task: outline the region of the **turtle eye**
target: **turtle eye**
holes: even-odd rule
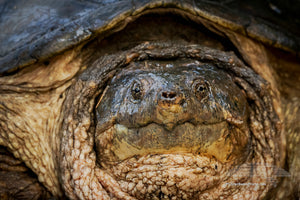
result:
[[[194,80],[193,86],[193,90],[195,94],[195,95],[199,100],[203,100],[204,99],[208,96],[209,90],[208,82],[207,84],[205,81],[201,80],[196,80],[195,82]]]
[[[142,99],[143,94],[143,90],[142,85],[140,82],[135,81],[132,83],[131,90],[131,94],[134,100],[138,100]]]

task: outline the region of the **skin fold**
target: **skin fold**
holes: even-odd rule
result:
[[[245,95],[234,83],[230,76],[212,66],[198,64],[191,61],[186,61],[181,63],[174,62],[170,63],[148,62],[146,67],[138,63],[134,63],[120,74],[115,76],[101,100],[97,109],[97,120],[96,141],[98,163],[118,180],[122,190],[135,196],[140,199],[171,198],[181,198],[185,199],[198,198],[201,191],[209,188],[219,181],[218,173],[226,168],[227,163],[237,163],[245,160],[250,143],[249,128],[243,121],[247,121],[248,109]],[[238,127],[229,121],[233,116],[240,121]],[[113,108],[108,113],[107,108]],[[190,160],[190,164],[183,163]],[[194,167],[192,161],[197,163]],[[177,174],[183,175],[178,177]]]
[[[0,199],[202,199],[299,199],[299,137],[299,78],[300,73],[299,58],[290,52],[274,48],[236,31],[217,19],[207,20],[183,9],[179,11],[171,8],[142,11],[132,18],[118,19],[125,24],[116,22],[85,41],[49,58],[32,63],[27,67],[0,76]]]
[[[101,100],[97,109],[97,119],[96,144],[97,148],[100,153],[99,158],[102,160],[106,159],[119,161],[136,155],[167,152],[187,152],[197,154],[207,149],[210,143],[214,143],[221,137],[231,137],[229,132],[238,132],[242,129],[250,129],[242,122],[247,121],[248,109],[245,96],[242,92],[234,83],[231,77],[223,72],[214,67],[207,65],[202,66],[191,61],[187,61],[177,64],[175,61],[170,68],[171,63],[148,62],[146,69],[138,64],[132,69],[130,67],[115,76]],[[229,154],[239,154],[244,151],[243,149],[249,138],[245,134],[244,139],[236,138],[241,144],[240,146],[241,150],[235,149],[226,155],[219,155],[226,163],[224,158],[230,156]],[[240,125],[239,130],[236,130],[225,121],[230,117],[240,121]],[[109,141],[101,139],[104,131],[105,135],[107,131],[114,132],[113,138]],[[108,156],[103,152],[110,151],[104,147],[101,143],[109,143],[114,150]],[[132,146],[128,149],[121,149],[126,146]],[[107,108],[113,108],[107,112]],[[224,86],[224,82],[228,83]],[[124,155],[127,151],[128,155]]]
[[[282,126],[271,102],[272,94],[267,83],[252,70],[241,63],[237,57],[217,50],[207,49],[200,46],[184,46],[173,44],[146,43],[120,55],[109,56],[94,63],[95,68],[91,68],[81,75],[80,80],[71,91],[78,95],[70,95],[65,102],[88,102],[88,99],[94,99],[93,104],[80,104],[78,108],[66,107],[68,121],[64,123],[62,137],[62,159],[61,166],[65,190],[71,195],[75,192],[85,198],[109,197],[119,199],[186,199],[193,198],[200,199],[241,198],[256,199],[263,198],[281,182],[278,173],[282,173],[280,157]],[[171,59],[176,58],[171,62],[148,62],[134,63],[148,57],[158,60],[167,56]],[[96,76],[106,76],[114,78],[104,83]],[[94,188],[98,183],[100,193],[89,193],[89,189]],[[95,117],[90,115],[90,111],[96,104]],[[98,74],[91,79],[86,79],[86,74]],[[100,91],[94,85],[108,85]],[[196,103],[198,112],[190,112]],[[120,72],[114,71],[114,65],[121,68]],[[131,64],[128,66],[126,58],[132,58]],[[199,86],[208,88],[206,94]],[[111,70],[101,67],[96,66],[109,66]],[[96,151],[90,147],[94,142]],[[222,84],[226,80],[228,89]],[[199,142],[188,143],[189,139]],[[172,64],[175,69],[167,69]],[[174,135],[182,133],[182,138]],[[199,63],[205,59],[207,64]],[[185,131],[189,138],[183,137]],[[95,132],[95,138],[89,134]],[[195,130],[191,135],[189,129]],[[106,112],[109,106],[111,112]],[[225,95],[230,91],[231,96]],[[129,67],[122,69],[122,65]],[[209,114],[202,114],[208,110]],[[82,118],[75,118],[78,114]],[[184,165],[185,161],[190,164]]]

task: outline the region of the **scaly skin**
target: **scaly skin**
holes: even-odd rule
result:
[[[273,190],[280,191],[276,186],[281,184],[279,176],[285,160],[285,131],[287,127],[283,127],[284,115],[276,87],[266,77],[260,76],[249,67],[245,66],[234,54],[196,45],[184,45],[165,43],[145,43],[127,51],[120,53],[103,56],[95,61],[86,69],[78,50],[69,51],[50,62],[48,67],[49,71],[58,70],[61,77],[50,77],[42,65],[36,65],[33,71],[22,71],[16,75],[1,78],[0,117],[0,145],[5,146],[19,159],[37,175],[40,183],[56,197],[61,197],[65,194],[70,199],[148,199],[155,198],[166,199],[170,198],[185,199],[191,198],[202,199],[236,198],[257,199],[268,198]],[[115,125],[136,126],[136,120],[134,123],[121,115],[112,114],[108,116],[103,115],[106,98],[106,94],[114,95],[106,86],[116,77],[126,74],[125,67],[139,63],[146,67],[167,58],[170,65],[178,60],[199,65],[205,64],[213,66],[214,71],[230,75],[228,80],[240,98],[237,106],[230,100],[220,103],[213,94],[218,94],[217,89],[226,87],[212,81],[216,76],[206,77],[212,86],[209,102],[216,101],[223,113],[216,111],[215,119],[224,119],[227,125],[222,125],[221,129],[226,129],[231,126],[230,133],[234,133],[224,141],[226,134],[212,134],[209,144],[201,141],[206,148],[200,148],[200,153],[192,151],[188,148],[199,150],[194,144],[177,152],[177,148],[183,140],[167,149],[161,149],[148,143],[147,151],[138,152],[112,157],[106,154],[115,146],[113,134],[121,134]],[[165,114],[161,114],[151,120],[162,126],[161,133],[176,129],[175,124],[180,124],[177,120],[189,120],[193,113],[188,111],[188,115],[171,117]],[[189,93],[190,101],[199,102],[199,94]],[[201,125],[205,116],[194,115],[195,122]],[[157,104],[169,110],[170,99]],[[296,117],[286,110],[286,116],[292,116],[289,122],[295,122]],[[109,122],[97,126],[101,121],[101,115]],[[234,143],[243,154],[233,152]],[[225,146],[229,153],[215,151]],[[141,124],[145,123],[142,115],[136,115]],[[175,70],[169,72],[174,75],[179,68],[175,63]],[[180,107],[175,106],[173,112],[181,112]],[[157,105],[152,105],[151,109],[159,112]],[[293,152],[298,153],[293,144],[290,148]],[[128,145],[136,141],[132,138],[127,141]],[[38,74],[37,78],[26,81],[35,74]],[[174,87],[176,78],[169,80]],[[152,71],[156,77],[160,76],[157,71]],[[125,146],[119,150],[127,150],[129,146]],[[131,66],[128,73],[135,72]],[[143,108],[148,109],[149,104],[145,104]],[[247,108],[244,114],[240,108]],[[296,182],[298,181],[297,175],[293,174]],[[234,105],[225,109],[224,105]],[[171,140],[163,140],[164,145]],[[190,78],[190,67],[187,74]],[[156,61],[148,62],[149,58]],[[180,85],[184,88],[189,85]],[[150,154],[153,148],[155,153]],[[103,148],[109,149],[102,152]],[[289,162],[293,165],[293,159]]]
[[[223,180],[228,167],[233,164],[238,165],[244,162],[249,153],[250,147],[249,127],[247,126],[248,108],[246,98],[230,76],[222,71],[212,66],[189,60],[168,62],[149,61],[145,64],[133,63],[120,73],[115,76],[98,103],[97,114],[97,128],[95,138],[98,162],[102,168],[118,180],[122,190],[139,199],[167,198],[190,199],[200,198],[200,193],[213,187]]]
[[[116,55],[105,56],[94,63],[92,68],[86,70],[68,92],[64,110],[64,121],[61,133],[62,140],[61,147],[61,165],[63,186],[68,196],[72,198],[80,197],[89,199],[106,198],[110,197],[120,199],[167,198],[196,198],[201,199],[236,198],[243,197],[249,199],[260,199],[265,197],[272,188],[278,183],[277,174],[281,164],[280,150],[283,146],[279,139],[283,133],[280,121],[273,107],[271,90],[266,82],[241,62],[232,54],[201,47],[196,45],[186,46],[167,44],[150,44],[141,45],[129,51]],[[102,90],[105,96],[101,99],[106,106],[106,93],[110,94],[109,89],[98,90],[106,84],[107,79],[98,78],[116,76],[115,70],[122,68],[135,61],[141,61],[150,57],[157,60],[164,58],[173,59],[188,58],[211,64],[231,75],[234,82],[241,89],[243,98],[247,99],[249,110],[247,118],[242,117],[228,109],[220,115],[217,111],[216,119],[224,117],[226,121],[239,129],[233,138],[228,139],[230,148],[235,142],[247,147],[247,151],[244,155],[238,154],[227,163],[223,159],[222,154],[218,157],[215,151],[218,147],[224,145],[222,136],[213,133],[212,141],[217,140],[218,144],[212,148],[208,145],[206,153],[195,154],[184,149],[183,153],[174,151],[160,150],[150,144],[145,156],[139,156],[140,152],[123,156],[118,154],[114,159],[106,155],[109,151],[101,151],[104,147],[111,151],[114,147],[114,134],[124,134],[113,128],[111,133],[106,131],[102,141],[101,128],[107,125],[100,124],[97,129],[91,113],[95,106],[99,107],[98,120],[101,124],[101,111],[102,101],[98,106],[96,98]],[[130,127],[130,123],[139,124],[138,120],[132,121],[126,119],[126,113],[115,114],[112,107],[112,115],[104,116],[104,120],[114,121]],[[162,174],[157,176],[157,188],[144,185],[152,176],[147,174],[134,178],[139,174],[146,172],[147,164],[150,172]],[[191,185],[187,188],[183,183],[192,183],[195,174],[193,170],[200,170],[195,180],[206,182],[207,186],[201,188]],[[106,158],[116,161],[125,160],[117,165],[112,169],[107,170]],[[182,159],[196,163],[195,168],[187,169],[180,163]],[[151,120],[163,125],[170,131],[173,127],[163,123],[161,119],[154,116]],[[176,180],[179,185],[173,189],[164,187],[171,184]],[[181,178],[174,179],[174,174],[187,170]],[[157,150],[152,158],[149,150],[153,148]],[[128,150],[128,146],[122,147],[120,144],[120,151]],[[136,190],[130,191],[132,184],[136,184]],[[95,140],[98,153],[94,151],[93,146]],[[250,135],[249,140],[238,135]],[[204,181],[205,175],[214,179]],[[158,166],[162,166],[162,172],[157,171]],[[125,143],[131,144],[132,138]],[[125,176],[132,174],[133,179]],[[124,103],[131,101],[124,98]],[[209,171],[200,172],[201,168]],[[143,108],[148,109],[147,102]],[[212,172],[212,168],[220,171]],[[162,185],[158,182],[167,181]],[[246,122],[240,120],[249,118]],[[194,121],[201,122],[202,118]],[[169,168],[166,166],[173,161]],[[163,118],[169,122],[169,118]],[[96,140],[93,138],[96,133]],[[238,104],[243,105],[242,101]]]

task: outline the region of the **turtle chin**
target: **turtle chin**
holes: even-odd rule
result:
[[[219,184],[225,174],[227,165],[223,165],[215,159],[188,153],[184,153],[178,154],[175,153],[171,154],[166,154],[146,155],[138,157],[132,157],[106,170],[112,176],[116,179],[120,186],[121,190],[138,199],[197,199],[202,192],[211,188]]]
[[[188,122],[176,126],[171,130],[154,123],[149,124],[143,127],[131,128],[118,124],[113,125],[104,132],[96,134],[97,161],[100,167],[117,181],[120,186],[121,190],[139,199],[182,199],[195,199],[204,191],[216,186],[224,179],[231,166],[244,162],[246,157],[249,139],[248,133],[237,128],[233,128],[225,121],[213,124],[203,124],[195,125]]]

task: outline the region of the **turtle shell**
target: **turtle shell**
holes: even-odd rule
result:
[[[234,0],[236,1],[220,0],[205,1],[199,0],[138,0],[50,0],[45,1],[37,0],[28,0],[24,1],[14,0],[5,0],[0,2],[0,25],[1,29],[0,38],[0,74],[5,74],[39,61],[42,61],[52,56],[89,40],[93,38],[110,34],[119,30],[136,16],[140,15],[144,12],[158,8],[171,8],[176,11],[188,13],[196,17],[210,22],[217,26],[234,31],[274,47],[299,55],[300,47],[300,36],[299,23],[294,14],[297,12],[285,12],[279,8],[271,1],[250,1]],[[285,23],[288,19],[289,23]]]

